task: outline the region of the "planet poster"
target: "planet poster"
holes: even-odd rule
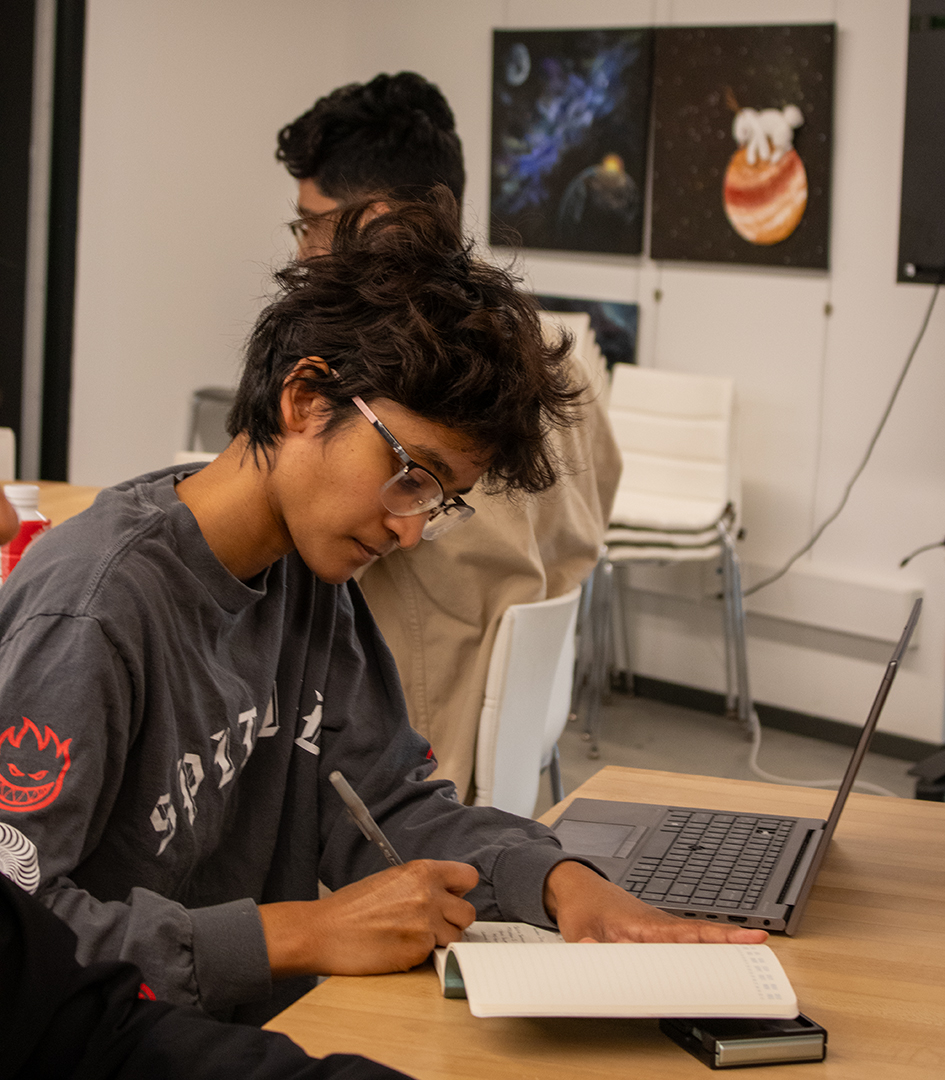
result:
[[[597,343],[604,356],[608,370],[616,363],[635,363],[639,312],[638,304],[584,299],[544,294],[535,294],[535,299],[541,309],[550,312],[585,312],[589,314],[591,327],[595,333]]]
[[[654,139],[650,253],[652,258],[828,269],[834,65],[836,27],[830,24],[719,27],[670,27],[657,30],[654,57]]]
[[[494,31],[490,242],[494,244],[560,250],[634,255],[642,251],[646,156],[652,82],[652,29],[600,29]]]

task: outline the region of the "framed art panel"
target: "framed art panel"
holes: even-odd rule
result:
[[[937,283],[945,277],[945,112],[945,0],[911,0],[908,55],[908,63],[897,274],[898,282]]]
[[[652,31],[637,29],[494,31],[490,242],[536,248],[638,255],[642,249],[643,202],[652,74]]]
[[[542,294],[535,294],[535,299],[543,310],[551,312],[587,312],[599,347],[605,358],[608,371],[617,363],[636,363],[636,349],[638,328],[639,308],[637,304],[581,299]]]
[[[651,256],[656,259],[758,264],[824,269],[828,268],[835,26],[825,25],[660,28],[656,33],[654,69],[654,142]]]

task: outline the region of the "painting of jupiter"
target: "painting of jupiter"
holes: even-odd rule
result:
[[[654,133],[651,252],[652,258],[826,269],[829,264],[829,213],[835,26],[814,24],[791,26],[682,27],[660,28],[656,33],[654,61]]]
[[[498,31],[494,32],[490,242],[497,244],[586,252],[638,255],[642,249],[646,154],[652,81],[652,30],[634,29]]]

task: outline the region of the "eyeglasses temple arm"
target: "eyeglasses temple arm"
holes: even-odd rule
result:
[[[392,434],[363,400],[360,396],[355,395],[351,399],[356,406],[389,444],[406,467],[412,463],[410,458]]]

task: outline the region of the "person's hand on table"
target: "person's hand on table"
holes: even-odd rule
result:
[[[477,869],[465,863],[429,860],[415,860],[383,871],[342,888],[317,901],[284,902],[259,906],[273,978],[301,975],[362,975],[406,970],[424,961],[434,947],[459,940],[464,929],[475,919],[475,908],[462,897],[479,882]]]
[[[755,944],[763,942],[769,936],[765,930],[743,928],[732,924],[680,918],[643,902],[580,863],[569,861],[557,864],[547,875],[544,888],[544,904],[566,941],[623,942],[686,942]]]

